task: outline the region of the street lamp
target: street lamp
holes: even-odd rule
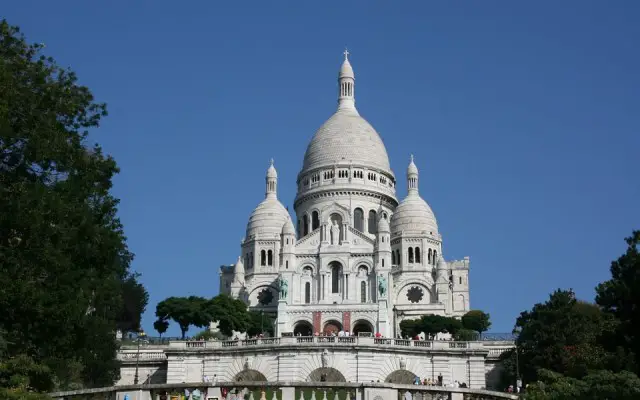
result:
[[[520,377],[519,368],[519,358],[518,343],[517,343],[519,331],[518,332],[518,327],[516,326],[513,331],[516,335],[514,342],[515,343],[515,347],[516,369],[516,392],[517,394],[520,390],[521,385],[522,387],[522,382]]]
[[[264,310],[261,309],[260,311],[261,317],[261,335],[265,336],[264,335]]]
[[[147,335],[142,331],[138,333],[137,338],[137,346],[136,363],[134,379],[134,384],[136,385],[138,384],[139,376],[139,363],[140,347],[141,339],[145,337]]]

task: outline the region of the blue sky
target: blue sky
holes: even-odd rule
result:
[[[0,16],[21,27],[30,41],[45,42],[47,54],[76,71],[82,84],[89,86],[98,100],[108,103],[110,115],[91,136],[116,158],[122,170],[115,180],[114,194],[122,200],[119,213],[135,258],[134,265],[151,295],[143,326],[151,333],[155,303],[169,296],[218,294],[218,266],[236,261],[249,213],[263,198],[265,171],[272,156],[279,173],[279,198],[291,209],[304,151],[315,130],[332,114],[336,105],[336,77],[346,45],[356,74],[357,107],[382,136],[399,183],[398,197],[406,196],[404,176],[410,153],[414,153],[421,172],[421,193],[437,214],[447,259],[471,256],[471,306],[491,313],[494,332],[510,331],[518,313],[545,299],[554,288],[574,288],[580,298],[593,299],[595,285],[609,276],[609,263],[624,251],[623,238],[640,227],[638,162],[640,151],[640,23],[640,1],[437,2],[433,1],[394,2],[372,1],[351,2],[77,1],[50,2],[21,0],[3,4]],[[174,323],[169,334],[179,333]]]

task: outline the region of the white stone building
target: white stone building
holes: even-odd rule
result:
[[[251,309],[277,313],[277,334],[291,332],[304,336],[323,331],[378,332],[387,337],[397,336],[401,319],[415,318],[427,314],[461,316],[469,310],[468,258],[458,261],[444,261],[443,242],[434,213],[419,192],[419,173],[412,156],[406,172],[408,196],[399,203],[396,197],[396,182],[383,141],[373,127],[360,115],[355,105],[355,76],[346,51],[339,75],[338,109],[317,131],[308,145],[297,181],[297,194],[294,201],[295,223],[277,196],[278,175],[272,161],[267,171],[265,197],[250,216],[239,257],[235,265],[220,267],[220,291],[244,300]]]

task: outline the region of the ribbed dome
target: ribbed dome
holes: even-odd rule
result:
[[[304,158],[303,171],[320,167],[331,166],[338,163],[348,163],[361,164],[377,168],[392,173],[386,149],[379,135],[371,125],[354,110],[339,110],[324,123],[316,132],[307,148]]]
[[[386,218],[380,218],[379,222],[378,223],[378,232],[390,232],[390,227],[389,223]]]
[[[403,230],[406,233],[423,233],[436,235],[438,231],[437,221],[433,212],[427,203],[416,193],[411,193],[404,199],[396,209],[391,219],[391,233],[398,233]]]
[[[289,217],[288,211],[285,208],[276,198],[270,198],[268,197],[259,204],[254,210],[251,215],[247,226],[246,235],[247,238],[256,235],[260,235],[273,236],[281,234],[283,226]]]
[[[295,229],[290,217],[289,217],[285,223],[282,228],[282,233],[286,235],[294,235],[295,237]]]

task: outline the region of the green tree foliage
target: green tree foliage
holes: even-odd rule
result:
[[[86,147],[88,131],[97,126],[106,112],[105,104],[97,103],[88,89],[77,84],[75,73],[58,66],[52,58],[41,55],[43,45],[29,45],[17,30],[2,19],[0,23],[0,211],[0,310],[0,327],[8,344],[5,355],[8,360],[31,360],[38,368],[50,370],[58,387],[65,388],[75,385],[97,386],[112,385],[120,372],[115,357],[118,345],[115,339],[115,331],[122,318],[124,283],[132,276],[129,267],[132,256],[127,247],[121,224],[116,215],[118,201],[110,193],[113,175],[119,172],[113,158],[104,155],[99,146]],[[128,320],[140,319],[133,310]]]
[[[253,336],[258,335],[263,333],[270,336],[274,336],[274,327],[275,315],[268,313],[263,313],[255,311],[249,311],[250,319],[250,323],[247,331],[246,331],[248,335]]]
[[[251,325],[251,316],[247,310],[246,304],[240,300],[234,299],[229,296],[221,294],[209,300],[201,297],[192,296],[188,297],[171,297],[159,302],[156,308],[156,315],[158,319],[154,325],[157,330],[159,324],[172,320],[180,326],[183,340],[190,326],[203,327],[208,326],[210,322],[214,321],[218,322],[218,327],[224,335],[231,336],[233,331],[242,332],[246,332]]]
[[[122,333],[133,332],[137,332],[141,330],[141,318],[147,306],[149,297],[148,293],[143,285],[138,282],[139,275],[135,274],[130,274],[122,283],[122,294],[123,300],[121,310],[118,321],[118,328]]]
[[[168,320],[159,319],[154,322],[153,326],[155,330],[159,333],[161,339],[163,334],[167,331],[169,324]]]
[[[209,321],[217,321],[219,330],[225,335],[231,336],[233,331],[240,332],[246,332],[251,325],[251,316],[247,310],[246,304],[242,301],[231,297],[227,295],[222,294],[211,299],[207,306],[207,310]]]
[[[616,353],[616,360],[623,360],[618,367],[630,369],[637,372],[640,365],[640,245],[640,231],[634,231],[631,236],[625,239],[628,247],[625,253],[615,261],[612,262],[610,267],[611,279],[598,285],[596,289],[596,302],[606,311],[615,317],[618,322],[616,332],[608,338],[607,343],[611,345],[610,350]],[[625,361],[630,358],[635,359],[634,366]]]
[[[529,385],[524,398],[528,400],[599,400],[603,399],[632,400],[640,398],[640,380],[637,375],[627,371],[616,373],[609,371],[592,371],[582,379],[571,378],[545,369],[539,371],[539,381]]]
[[[405,320],[400,323],[400,328],[403,335],[413,337],[423,332],[428,336],[433,336],[439,333],[449,333],[455,336],[462,328],[462,323],[458,319],[451,317],[447,317],[435,315],[423,315],[420,319],[412,320]]]
[[[579,378],[585,375],[588,370],[602,365],[606,355],[599,343],[599,338],[614,325],[612,320],[595,305],[583,302],[577,301],[572,291],[558,290],[549,296],[548,302],[536,304],[530,311],[522,312],[515,323],[519,334],[516,342],[519,350],[520,371],[525,382],[532,382],[538,379],[537,370],[546,369],[572,377]]]
[[[463,328],[469,330],[477,332],[480,334],[487,331],[491,326],[490,315],[480,310],[471,310],[464,315],[461,319],[462,324]]]
[[[171,297],[158,303],[156,310],[156,315],[160,321],[167,321],[169,318],[179,325],[183,340],[188,330],[191,325],[201,327],[207,325],[210,321],[206,313],[205,306],[207,302],[205,298],[194,296],[188,297]]]

